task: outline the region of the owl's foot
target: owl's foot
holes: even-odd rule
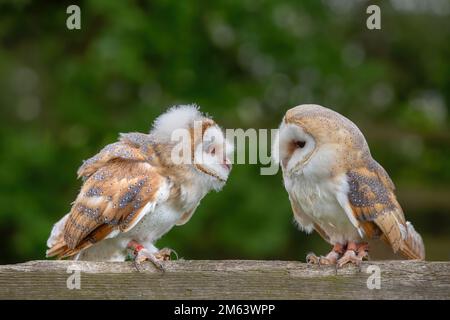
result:
[[[367,260],[368,256],[368,243],[359,243],[349,242],[347,246],[347,249],[343,256],[337,261],[337,267],[340,268],[344,266],[345,264],[349,263],[353,264],[359,267],[363,260]]]
[[[175,256],[177,261],[178,257],[178,255],[176,251],[170,248],[164,248],[155,253],[155,257],[161,260],[162,261],[166,261],[171,260],[172,252]]]
[[[322,256],[318,257],[313,253],[309,253],[306,257],[306,261],[308,264],[327,265],[334,265],[338,262],[337,261],[342,255],[344,251],[344,246],[340,244],[335,244],[332,249],[326,256]]]
[[[336,260],[332,261],[334,260],[327,258],[327,256],[318,256],[311,252],[306,257],[306,261],[308,264],[323,265],[332,265],[336,263]]]
[[[136,241],[133,240],[128,243],[127,248],[131,250],[134,256],[133,263],[135,267],[138,271],[142,271],[142,263],[145,261],[151,261],[158,270],[165,272],[164,267],[162,262],[166,260],[166,255],[168,254],[170,259],[170,252],[165,251],[164,249],[156,253],[151,252]]]

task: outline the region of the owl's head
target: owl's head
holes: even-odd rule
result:
[[[278,135],[273,147],[273,153],[277,161],[282,165],[283,172],[290,173],[300,172],[307,168],[313,170],[320,170],[327,173],[331,167],[344,158],[351,158],[359,151],[365,153],[369,152],[368,147],[363,135],[355,124],[348,119],[336,112],[322,106],[310,104],[298,106],[288,110],[280,125]]]
[[[215,188],[217,188],[226,181],[232,168],[231,161],[231,156],[234,150],[233,145],[229,143],[226,139],[222,129],[208,116],[200,112],[199,107],[195,105],[183,105],[173,107],[157,118],[150,133],[155,140],[168,146],[166,160],[171,163],[186,169],[191,169],[201,178],[208,182],[212,182]]]

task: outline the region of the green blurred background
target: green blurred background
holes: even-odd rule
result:
[[[365,134],[374,156],[388,171],[397,186],[399,199],[407,216],[424,238],[429,260],[448,260],[450,255],[450,138],[448,113],[450,102],[450,2],[446,0],[345,1],[341,0],[277,1],[224,0],[206,1],[44,1],[0,1],[0,134],[0,264],[44,258],[45,243],[53,223],[67,212],[81,185],[74,174],[82,161],[116,139],[119,132],[138,131],[147,132],[154,118],[171,105],[196,102],[225,128],[276,128],[285,110],[302,103],[316,103],[328,106],[352,119]],[[187,259],[282,259],[303,260],[308,251],[323,253],[330,248],[317,234],[306,236],[294,227],[290,205],[279,174],[275,176],[260,176],[259,165],[236,165],[223,192],[208,194],[188,225],[174,228],[157,246],[171,246]],[[369,31],[366,27],[366,6],[376,3],[382,8],[382,30]],[[66,29],[66,7],[74,2],[81,6],[82,30]]]

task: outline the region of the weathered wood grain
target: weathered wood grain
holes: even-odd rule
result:
[[[237,260],[215,261],[190,261],[181,260],[166,262],[166,272],[162,273],[149,264],[145,266],[143,271],[138,272],[131,263],[66,261],[33,261],[20,264],[0,266],[0,299],[450,299],[450,262],[385,261],[381,262],[365,262],[360,271],[356,267],[348,266],[336,271],[333,267],[310,266],[300,262],[282,261],[247,261]],[[381,289],[368,290],[366,282],[370,274],[366,273],[368,265],[378,265],[381,271]],[[74,266],[80,270],[81,289],[67,289],[67,279],[72,274],[67,272],[68,266]]]

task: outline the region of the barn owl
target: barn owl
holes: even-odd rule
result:
[[[319,264],[332,264],[341,267],[348,263],[360,264],[362,260],[368,258],[368,241],[374,239],[384,240],[396,252],[409,259],[425,259],[425,251],[422,239],[410,222],[406,220],[394,193],[395,186],[386,172],[372,157],[367,143],[363,135],[356,125],[348,119],[334,111],[318,105],[307,104],[298,106],[287,111],[279,128],[278,135],[273,146],[274,159],[281,163],[284,184],[289,196],[295,220],[301,230],[310,233],[314,230],[334,247],[326,256],[319,257],[310,252],[306,259],[308,263]]]
[[[144,261],[148,260],[154,263],[156,267],[163,268],[163,261],[170,258],[170,249],[157,250],[154,242],[176,225],[183,225],[190,219],[203,197],[211,190],[219,191],[224,185],[231,170],[230,156],[233,151],[233,146],[227,142],[221,129],[212,119],[202,114],[195,105],[173,107],[156,119],[149,134],[139,133],[128,133],[120,135],[119,141],[106,146],[96,155],[83,163],[77,173],[84,181],[80,191],[69,212],[54,225],[47,243],[47,257],[68,258],[79,260],[110,261],[124,261],[130,251],[138,267]],[[175,160],[173,150],[181,145],[179,154],[188,155],[186,162]],[[187,140],[178,140],[173,138],[174,132],[181,131],[187,133]]]

